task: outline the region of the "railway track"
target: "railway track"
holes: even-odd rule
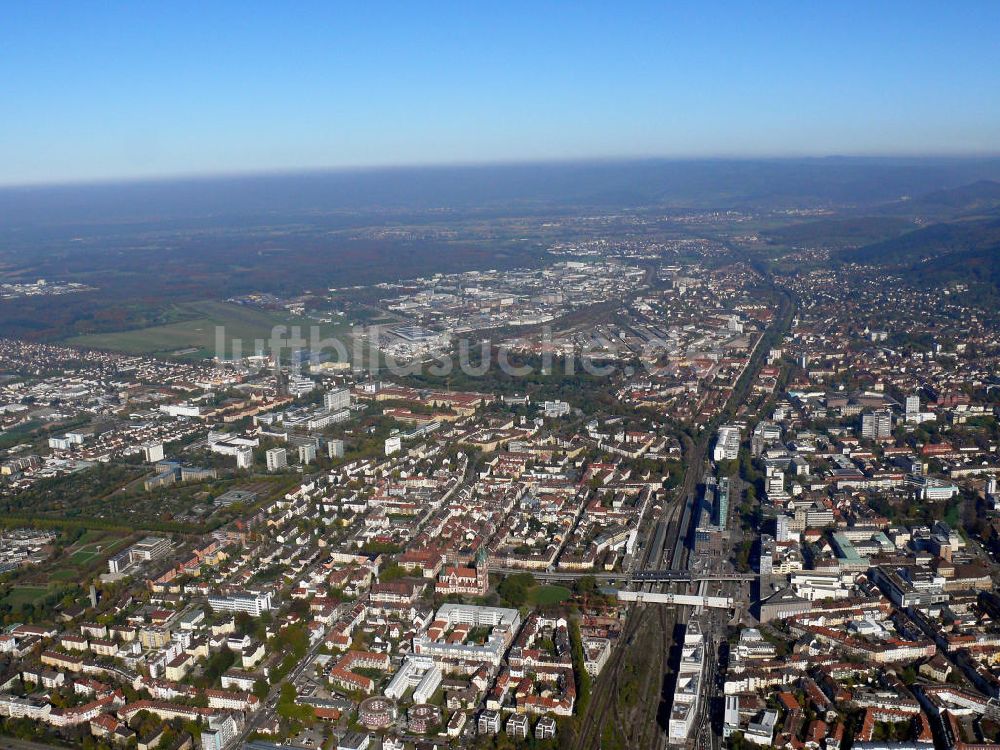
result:
[[[604,727],[609,718],[614,719],[614,730],[627,739],[627,747],[656,747],[660,745],[658,716],[662,701],[662,682],[667,670],[667,655],[672,644],[674,623],[686,621],[686,607],[676,613],[663,607],[633,603],[626,612],[626,626],[615,650],[600,676],[589,709],[578,730],[575,747],[579,750],[590,750],[600,747]],[[665,551],[672,551],[667,567],[674,570],[687,569],[689,550],[684,543],[690,523],[697,486],[703,476],[708,444],[708,432],[698,442],[688,442],[690,450],[685,475],[674,501],[664,507],[644,548],[637,570],[647,570],[662,567]],[[642,697],[637,708],[630,712],[627,722],[619,713],[617,697],[627,654],[640,638],[645,646],[646,659],[653,659],[645,674]],[[672,584],[665,582],[648,581],[639,585],[644,592],[660,592]],[[656,611],[655,623],[649,623],[650,611]],[[643,633],[643,627],[655,626],[655,631]]]
[[[614,730],[627,740],[627,747],[656,748],[663,744],[658,718],[663,699],[663,684],[668,672],[667,655],[673,642],[673,624],[686,624],[690,617],[689,607],[679,607],[674,610],[636,603],[627,610],[626,629],[597,683],[588,712],[576,738],[575,747],[581,750],[592,750],[601,746],[602,731],[610,715],[614,715]],[[709,441],[719,423],[732,418],[746,397],[767,351],[789,327],[796,303],[787,291],[775,288],[779,301],[779,308],[774,320],[755,345],[745,369],[735,384],[721,412],[706,424],[697,440],[684,436],[686,471],[675,500],[663,508],[643,553],[637,570],[647,570],[663,562],[665,551],[672,551],[666,568],[685,571],[689,566],[690,546],[686,543],[692,521],[697,487],[705,472]],[[654,691],[655,697],[645,694],[639,708],[630,714],[627,721],[618,713],[617,696],[627,653],[641,637],[642,645],[656,649],[657,653],[644,678],[647,689],[655,676],[661,679],[660,689]],[[656,607],[658,632],[650,639],[641,629],[650,625],[648,614],[651,607]],[[667,582],[645,582],[639,585],[644,592],[662,591],[673,585]],[[648,722],[649,702],[654,706],[654,720]]]
[[[649,700],[641,702],[633,712],[628,723],[619,727],[628,739],[627,748],[653,748],[659,745],[659,725],[658,721],[663,703],[663,676],[666,671],[666,661],[671,646],[673,626],[675,621],[671,611],[664,607],[656,607],[657,619],[657,632],[653,640],[654,645],[651,651],[651,666],[646,672],[641,695],[650,696]]]
[[[636,722],[627,722],[630,726],[621,726],[626,723],[620,715],[616,698],[628,652],[638,639],[648,640],[642,630],[651,610],[655,611],[658,628],[653,638],[659,668],[648,670],[644,688],[648,688],[650,679],[662,676],[664,669],[663,661],[670,645],[672,632],[668,624],[668,615],[665,608],[632,603],[626,613],[626,624],[617,645],[599,678],[588,711],[578,729],[575,747],[581,750],[600,747],[603,728],[610,717],[614,717],[616,730],[628,738],[637,732],[644,735],[647,729],[657,731],[655,717],[660,704],[658,699],[653,706],[653,722],[644,722],[648,727],[635,727]],[[664,508],[656,522],[648,543],[643,550],[638,569],[647,570],[660,566],[668,543],[676,550],[684,508],[689,502],[689,493],[683,491],[696,485],[697,479],[688,478],[689,470],[686,475],[678,501],[671,503]],[[644,591],[660,591],[664,584],[659,582],[647,582],[640,585]],[[658,689],[651,692],[657,696],[661,695]],[[637,747],[648,746],[628,744]]]
[[[634,641],[649,608],[632,605],[629,611],[628,618],[620,639],[619,647],[615,649],[601,674],[592,698],[590,710],[583,716],[583,720],[578,729],[576,747],[580,750],[599,747],[601,742],[601,733],[609,714],[617,705],[615,698],[628,646]]]

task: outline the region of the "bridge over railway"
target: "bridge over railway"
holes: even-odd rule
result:
[[[735,601],[730,597],[678,594],[668,592],[618,591],[617,596],[620,601],[646,603],[670,604],[721,609],[732,609]]]
[[[651,581],[665,582],[718,581],[753,581],[759,578],[759,574],[741,573],[724,573],[700,574],[687,570],[647,570],[635,572],[629,576],[629,580],[646,582]]]
[[[489,566],[490,572],[504,574],[531,573],[535,579],[542,581],[572,581],[586,577],[593,577],[596,581],[611,582],[682,582],[705,581],[712,582],[735,581],[752,581],[758,578],[758,574],[728,573],[699,574],[683,569],[657,569],[615,573],[609,572],[530,570],[516,568]]]

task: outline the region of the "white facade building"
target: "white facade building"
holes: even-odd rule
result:
[[[738,458],[741,438],[740,427],[733,425],[724,425],[719,428],[717,438],[713,452],[713,460],[717,462],[723,460],[734,460]]]
[[[266,462],[267,470],[272,472],[281,470],[287,466],[287,451],[283,448],[273,448],[266,451]]]

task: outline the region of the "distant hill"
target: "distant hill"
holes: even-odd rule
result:
[[[976,288],[971,291],[981,297],[987,294],[992,301],[1000,297],[1000,216],[986,219],[968,219],[935,224],[894,238],[841,253],[838,257],[845,261],[888,266],[903,273],[910,280],[919,284],[936,286],[950,282],[961,282]]]
[[[983,179],[952,188],[935,190],[915,198],[895,201],[867,209],[863,215],[844,215],[782,226],[765,232],[765,236],[774,244],[801,246],[842,246],[844,259],[862,262],[904,263],[909,256],[924,257],[963,249],[971,242],[975,247],[990,242],[989,228],[977,223],[965,223],[965,220],[1000,218],[1000,181]],[[935,224],[916,230],[916,223],[926,224],[929,220]]]
[[[825,245],[854,246],[865,245],[897,237],[914,228],[914,222],[907,218],[892,216],[830,218],[804,222],[776,228],[765,233],[769,241],[775,244],[797,246],[816,246]]]
[[[947,219],[986,214],[993,214],[1000,210],[1000,182],[992,180],[981,180],[957,187],[931,192],[913,199],[896,201],[880,207],[880,212],[917,217]]]
[[[987,219],[964,220],[935,224],[886,240],[841,253],[840,259],[850,262],[879,264],[895,266],[908,266],[955,253],[967,253],[975,251],[988,251],[1000,247],[1000,217]]]
[[[960,187],[932,192],[914,200],[891,204],[891,208],[912,217],[948,217],[941,221],[907,233],[840,253],[837,258],[847,262],[885,265],[904,272],[909,279],[924,284],[940,284],[950,282],[961,282],[971,285],[988,285],[981,290],[994,295],[1000,294],[1000,181],[981,180]]]
[[[99,226],[138,225],[176,229],[181,221],[195,221],[197,226],[245,226],[247,221],[269,225],[353,221],[357,213],[369,211],[399,219],[399,213],[432,211],[437,219],[441,208],[487,216],[506,211],[519,215],[527,209],[561,210],[584,207],[613,210],[649,206],[704,209],[814,207],[854,209],[870,216],[874,207],[885,206],[885,214],[906,215],[911,201],[898,201],[900,195],[918,196],[981,180],[1000,180],[1000,158],[920,158],[832,157],[775,159],[656,159],[339,170],[74,185],[0,188],[0,241],[23,239],[29,231],[69,242]]]
[[[991,286],[993,295],[1000,294],[1000,241],[991,246],[952,253],[912,266],[909,270],[913,277],[922,283],[939,285],[951,282],[962,282],[970,285],[985,284]]]

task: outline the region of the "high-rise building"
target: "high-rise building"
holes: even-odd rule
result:
[[[164,460],[164,447],[162,443],[147,443],[142,446],[145,461],[149,463],[155,463]]]
[[[324,396],[324,406],[329,411],[336,411],[349,408],[351,404],[351,397],[349,388],[341,388],[329,391]]]
[[[309,464],[315,461],[317,454],[317,450],[315,444],[306,444],[298,446],[298,452],[299,462],[302,464]]]
[[[862,415],[862,436],[871,439],[879,439],[888,438],[892,433],[892,413],[888,410],[881,410]]]
[[[874,414],[869,413],[862,415],[861,433],[863,437],[870,438],[874,438],[876,431],[876,423]]]
[[[887,437],[891,436],[893,427],[893,416],[891,411],[887,409],[876,412],[876,418],[878,437]]]
[[[734,425],[724,425],[719,428],[716,442],[713,453],[713,460],[717,462],[723,460],[733,460],[738,458],[741,436],[739,427]]]
[[[784,478],[785,480],[784,472],[778,469],[774,469],[768,472],[765,485],[768,498],[778,498],[786,496]]]
[[[236,459],[236,465],[237,469],[252,469],[254,457],[252,448],[248,446],[240,446],[235,453]]]
[[[774,539],[768,535],[761,535],[760,540],[760,553],[758,571],[761,575],[771,575],[773,570],[774,543]]]
[[[725,695],[725,701],[724,714],[723,737],[725,739],[735,733],[740,731],[740,696],[736,695]]]
[[[267,470],[272,472],[281,470],[287,466],[287,453],[285,448],[273,448],[266,451],[266,462]]]
[[[905,410],[906,414],[916,414],[920,412],[920,396],[915,394],[906,397],[905,404]]]
[[[729,513],[729,477],[723,477],[719,479],[716,501],[715,512],[715,525],[721,529],[725,529],[727,525]]]
[[[401,439],[398,435],[385,440],[385,455],[388,456],[400,451],[401,449]]]
[[[344,455],[344,442],[340,439],[332,439],[327,444],[327,450],[329,458],[342,458]]]
[[[210,715],[208,719],[208,727],[201,730],[200,741],[202,750],[221,750],[233,742],[239,733],[241,727],[233,713],[226,713],[217,715]]]
[[[777,542],[787,542],[789,539],[789,523],[790,519],[788,515],[781,513],[776,518],[776,531],[775,538]]]

